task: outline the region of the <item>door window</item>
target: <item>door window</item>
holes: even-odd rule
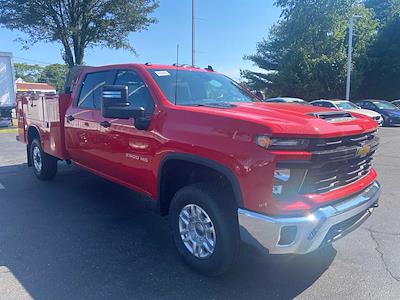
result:
[[[129,102],[132,107],[143,107],[146,114],[152,114],[154,111],[154,102],[148,89],[144,82],[136,72],[131,70],[119,70],[116,75],[115,85],[119,85],[128,86],[128,98]]]
[[[92,73],[89,73],[86,75],[81,87],[80,93],[77,105],[83,108],[89,108],[100,109],[100,103],[102,88],[105,85],[111,85],[113,81],[114,77],[114,71],[110,70],[108,71],[104,71]]]
[[[375,109],[374,105],[369,102],[362,102],[360,106],[365,109],[373,110]]]
[[[328,102],[321,102],[322,106],[328,108],[334,108],[334,105],[332,103]]]

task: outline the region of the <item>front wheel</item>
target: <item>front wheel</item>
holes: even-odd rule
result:
[[[391,125],[390,118],[388,117],[384,117],[383,124],[382,122],[382,127],[390,127]]]
[[[32,163],[34,173],[38,179],[43,180],[48,180],[53,179],[57,172],[57,159],[54,157],[44,152],[38,139],[32,141],[30,148],[30,159]]]
[[[221,274],[228,270],[234,263],[238,255],[239,247],[239,235],[237,218],[235,206],[232,203],[232,198],[214,188],[210,185],[206,184],[194,184],[182,188],[174,196],[170,206],[169,220],[175,244],[178,251],[189,266],[196,271],[208,275],[213,276]]]

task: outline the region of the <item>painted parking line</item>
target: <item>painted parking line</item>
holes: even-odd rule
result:
[[[0,190],[6,189],[5,188],[0,182]]]

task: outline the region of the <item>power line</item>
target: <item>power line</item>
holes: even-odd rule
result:
[[[13,56],[13,59],[20,60],[22,61],[33,62],[44,65],[48,65],[55,64],[55,63],[46,62],[38,60],[31,59],[15,56]]]

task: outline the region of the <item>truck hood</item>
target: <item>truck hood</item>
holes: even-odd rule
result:
[[[326,120],[314,115],[338,113],[342,114],[347,112],[308,105],[277,103],[254,102],[252,103],[234,103],[234,105],[225,108],[205,107],[191,107],[191,110],[206,112],[209,114],[217,115],[247,121],[261,125],[266,129],[264,133],[276,136],[309,137],[332,137],[354,135],[372,131],[377,128],[377,124],[370,118],[360,114],[355,113],[351,113],[352,118],[339,119],[335,120]]]

